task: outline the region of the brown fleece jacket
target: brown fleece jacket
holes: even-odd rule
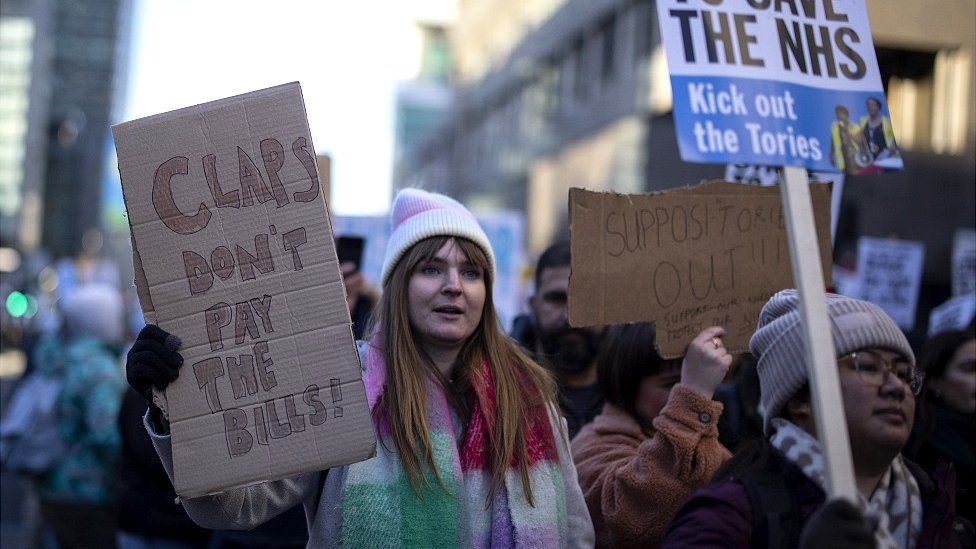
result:
[[[669,523],[682,503],[694,490],[707,483],[730,454],[718,441],[717,421],[723,409],[722,405],[679,383],[672,390],[667,403],[652,423],[655,431],[652,436],[642,430],[635,418],[608,402],[599,416],[583,428],[571,444],[581,486],[595,529],[597,547],[658,547],[662,542]]]

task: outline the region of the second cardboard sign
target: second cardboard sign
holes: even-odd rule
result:
[[[603,325],[644,321],[657,323],[657,349],[666,359],[682,356],[688,343],[706,326],[719,325],[727,328],[726,346],[733,354],[746,351],[762,305],[774,292],[793,286],[789,247],[779,189],[713,181],[699,186],[651,194],[600,193],[571,188],[569,200],[572,245],[572,273],[570,281],[569,314],[572,326]],[[811,188],[824,278],[830,281],[830,185],[814,184]]]

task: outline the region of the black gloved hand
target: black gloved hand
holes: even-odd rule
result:
[[[801,534],[800,549],[810,549],[826,547],[833,549],[873,549],[875,545],[874,536],[862,512],[854,505],[845,499],[836,499],[829,502],[817,511],[808,521]]]
[[[127,354],[126,367],[126,375],[129,385],[152,404],[152,386],[162,391],[174,380],[178,377],[179,369],[183,363],[183,357],[176,351],[182,343],[179,338],[154,325],[146,325],[140,332],[134,344]]]

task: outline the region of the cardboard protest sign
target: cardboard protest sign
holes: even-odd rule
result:
[[[855,286],[859,298],[873,303],[881,307],[903,330],[910,330],[914,327],[917,304],[921,280],[925,248],[923,243],[919,242],[867,237],[861,237],[858,242],[857,279]]]
[[[580,326],[649,321],[656,323],[658,350],[666,358],[680,356],[699,331],[713,324],[727,327],[726,345],[733,353],[744,352],[756,325],[761,307],[774,292],[794,286],[783,209],[778,188],[714,182],[695,187],[650,194],[598,193],[575,188],[570,190],[570,212],[572,261],[569,294],[570,324]],[[831,262],[829,228],[830,186],[817,184],[811,186],[824,278],[829,277]]]
[[[750,0],[659,0],[656,5],[671,78],[675,124],[683,161],[713,163],[739,163],[800,166],[815,170],[866,173],[902,168],[902,161],[894,138],[872,40],[864,2],[778,2]]]
[[[965,295],[976,292],[976,229],[958,229],[955,234],[952,251],[952,262],[951,273],[952,295],[957,296]]]
[[[931,311],[929,319],[928,333],[929,337],[948,330],[961,330],[972,324],[976,310],[976,292],[965,295],[953,297]]]
[[[136,266],[136,282],[145,318],[181,338],[184,362],[180,377],[166,389],[166,398],[172,435],[176,493],[189,498],[230,488],[366,459],[375,452],[375,442],[325,203],[299,84],[291,83],[113,126]]]

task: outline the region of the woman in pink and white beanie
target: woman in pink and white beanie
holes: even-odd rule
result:
[[[473,214],[457,201],[444,195],[411,188],[400,191],[392,205],[391,230],[381,276],[383,292],[368,342],[362,348],[366,389],[380,443],[377,458],[349,466],[342,482],[326,483],[326,498],[340,502],[342,519],[338,532],[345,546],[394,545],[405,546],[526,547],[591,546],[594,535],[570,455],[564,423],[556,412],[553,385],[546,371],[525,355],[501,330],[491,295],[496,265],[490,241]],[[404,517],[402,523],[376,520],[378,511]]]
[[[525,355],[501,330],[492,298],[495,262],[490,241],[470,211],[446,195],[406,188],[395,198],[391,218],[392,229],[382,270],[382,294],[366,341],[359,344],[364,380],[378,441],[376,457],[349,466],[231,490],[213,496],[182,500],[187,512],[197,523],[210,528],[252,528],[298,503],[305,504],[311,547],[592,547],[594,539],[593,529],[571,457],[565,424],[556,411],[553,382],[545,370]]]

